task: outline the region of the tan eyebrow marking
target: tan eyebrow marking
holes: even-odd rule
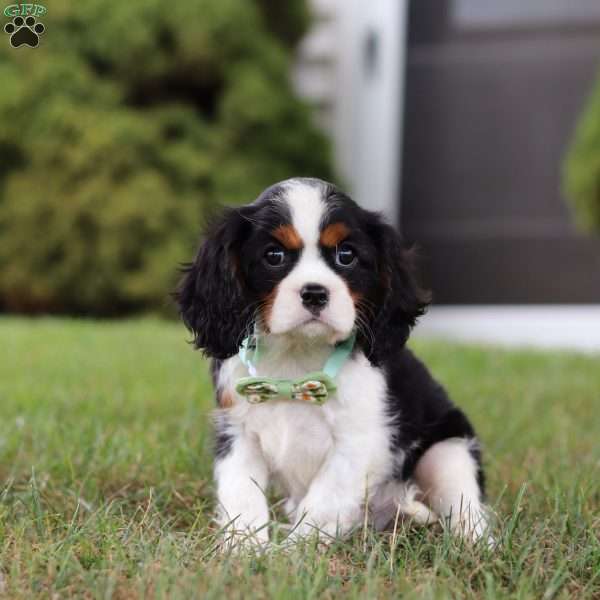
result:
[[[341,242],[349,236],[350,232],[349,228],[343,222],[337,222],[328,226],[321,232],[320,239],[321,245],[328,247],[335,247]]]
[[[302,240],[296,229],[291,225],[281,225],[274,230],[272,234],[287,250],[300,250],[304,245]]]

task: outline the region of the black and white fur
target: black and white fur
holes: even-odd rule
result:
[[[265,190],[253,204],[226,212],[208,231],[193,263],[187,269],[177,294],[183,320],[195,337],[195,345],[213,358],[213,374],[217,397],[215,474],[220,522],[263,543],[268,540],[269,511],[265,491],[271,482],[277,483],[287,498],[285,507],[298,536],[317,530],[331,536],[346,534],[364,521],[366,509],[377,527],[385,527],[402,511],[422,523],[440,516],[458,533],[477,540],[486,530],[481,456],[473,427],[422,364],[405,346],[411,328],[428,303],[414,280],[410,253],[404,249],[397,233],[377,215],[361,208],[333,185],[314,179],[297,178],[281,182]],[[253,406],[234,392],[237,379],[249,375],[237,355],[241,340],[256,326],[263,337],[265,350],[258,366],[259,375],[291,379],[322,369],[336,342],[346,339],[354,328],[358,330],[357,346],[337,377],[338,391],[322,407],[283,399]],[[302,299],[307,283],[326,289],[326,304],[315,307]]]

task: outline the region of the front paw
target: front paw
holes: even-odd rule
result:
[[[228,551],[250,549],[259,550],[266,547],[269,542],[269,532],[267,523],[257,527],[249,524],[243,521],[239,518],[229,521],[224,520],[223,515],[219,515],[216,522],[221,526],[220,535],[222,549]]]
[[[287,538],[287,543],[295,543],[315,540],[322,544],[329,544],[339,537],[339,529],[336,522],[323,523],[318,525],[312,522],[305,522],[301,521],[294,525]]]
[[[231,527],[226,527],[221,532],[220,548],[223,552],[265,552],[269,546],[269,536],[267,530],[255,530],[250,528],[242,529],[235,529]]]
[[[294,535],[300,538],[307,537],[314,535],[323,534],[321,535],[335,536],[337,532],[337,527],[335,522],[316,523],[314,520],[309,521],[307,520],[303,520],[296,523],[293,529]]]
[[[360,517],[360,508],[355,509],[329,513],[325,512],[309,511],[300,512],[298,508],[297,519],[291,535],[297,538],[305,538],[318,535],[319,541],[331,541],[344,536],[351,532],[361,522]]]

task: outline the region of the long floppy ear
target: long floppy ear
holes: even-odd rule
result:
[[[238,259],[240,247],[248,224],[239,210],[229,210],[209,228],[193,262],[184,267],[184,275],[174,295],[178,303],[181,316],[186,326],[194,335],[194,346],[202,349],[206,355],[216,358],[225,359],[237,353],[245,333],[251,326],[251,304],[246,298]]]
[[[418,317],[424,314],[430,300],[430,294],[421,289],[415,277],[415,252],[405,248],[399,235],[394,228],[377,218],[371,230],[372,235],[378,249],[380,259],[379,274],[382,290],[381,308],[372,325],[374,335],[369,354],[373,363],[379,363],[395,349],[405,344]]]

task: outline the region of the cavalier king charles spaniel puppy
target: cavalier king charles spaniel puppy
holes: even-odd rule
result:
[[[482,536],[487,529],[480,447],[471,423],[406,345],[410,330],[427,305],[427,299],[416,283],[410,255],[395,230],[378,215],[362,208],[332,184],[317,179],[295,178],[272,185],[248,206],[230,209],[208,229],[194,261],[187,266],[176,295],[183,320],[194,336],[194,345],[211,358],[217,406],[215,464],[219,522],[227,532],[263,543],[268,541],[269,506],[265,490],[275,482],[286,497],[285,510],[293,525],[292,536],[304,536],[316,531],[327,537],[343,536],[364,522],[366,514],[376,528],[384,528],[404,514],[421,523],[441,519],[452,531],[474,541]]]

